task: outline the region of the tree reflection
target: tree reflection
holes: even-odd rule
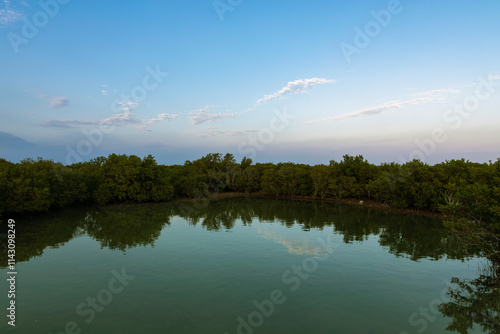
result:
[[[480,326],[483,332],[493,334],[500,334],[500,266],[494,265],[491,273],[482,275],[474,280],[460,280],[454,277],[451,282],[455,285],[450,288],[447,294],[450,298],[449,302],[441,304],[439,309],[444,315],[453,318],[447,329],[449,331],[454,331],[465,334],[475,326]]]
[[[50,248],[58,248],[76,237],[87,234],[91,237],[100,242],[102,247],[124,251],[134,247],[141,246],[154,245],[154,241],[158,238],[164,226],[170,223],[169,218],[174,214],[170,205],[154,204],[144,204],[142,205],[121,205],[98,208],[92,207],[82,207],[66,209],[52,214],[36,218],[26,217],[16,220],[16,262],[25,262],[35,257],[42,256],[45,249]],[[0,231],[0,270],[7,266],[7,224],[1,224]]]
[[[448,230],[444,228],[435,221],[421,221],[412,217],[407,217],[403,223],[394,218],[383,227],[380,233],[380,237],[379,242],[381,246],[387,247],[389,252],[399,257],[407,257],[413,260],[418,260],[424,258],[436,260],[446,257],[450,259],[464,259],[465,257],[474,255],[474,250],[470,248],[462,241],[460,236],[450,234]]]
[[[172,207],[176,215],[178,215],[185,219],[189,224],[195,226],[201,222],[201,225],[209,231],[218,231],[224,228],[227,229],[231,229],[234,227],[237,220],[242,220],[244,225],[250,225],[252,221],[252,216],[250,204],[232,200],[225,201],[219,200],[215,201],[201,200],[191,200],[189,201],[180,201],[173,204]]]
[[[154,245],[165,225],[169,225],[172,212],[171,207],[160,204],[146,204],[140,205],[133,204],[129,205],[119,205],[104,207],[100,209],[89,211],[82,222],[82,227],[88,235],[101,243],[101,247],[106,247],[112,249],[117,249],[122,251],[139,246],[143,246]]]
[[[222,229],[232,229],[236,221],[240,219],[245,226],[251,224],[252,218],[256,218],[261,222],[277,222],[288,227],[300,225],[303,230],[331,228],[334,233],[342,235],[345,243],[360,242],[365,240],[370,236],[377,235],[381,246],[387,247],[389,252],[398,256],[404,256],[414,260],[425,258],[436,260],[446,257],[453,259],[462,259],[475,254],[472,250],[465,247],[458,237],[452,236],[439,220],[430,218],[391,214],[359,207],[316,201],[300,201],[280,199],[260,198],[235,198],[194,203],[184,202],[175,206],[175,213],[194,225],[199,223],[208,230],[218,231]]]
[[[23,262],[28,261],[32,258],[41,256],[46,248],[54,249],[58,248],[74,238],[84,233],[79,227],[80,223],[79,221],[85,214],[85,210],[79,209],[74,209],[70,218],[67,214],[61,212],[57,212],[49,216],[42,215],[37,217],[26,217],[23,222],[16,220],[16,236],[15,240],[16,244],[16,262]],[[7,264],[7,223],[2,223],[0,227],[0,233],[2,236],[0,239],[0,268],[5,268]]]
[[[179,216],[192,225],[199,225],[210,231],[228,230],[234,228],[237,223],[248,226],[257,220],[262,223],[278,223],[286,227],[299,226],[305,231],[313,229],[331,229],[332,233],[342,235],[345,243],[361,242],[372,236],[378,236],[378,242],[392,254],[416,260],[427,258],[435,260],[445,257],[456,259],[462,259],[474,253],[467,249],[443,227],[439,220],[422,217],[389,214],[360,207],[313,201],[302,201],[267,198],[234,198],[221,200],[175,201],[169,203],[117,205],[100,207],[72,208],[27,223],[17,222],[16,244],[16,257],[19,262],[26,261],[36,256],[41,256],[46,247],[58,247],[75,237],[85,233],[99,242],[102,247],[124,251],[133,247],[153,245],[166,225],[170,224],[171,217]],[[6,238],[0,238],[0,267],[7,263]],[[1,229],[7,229],[4,223]]]

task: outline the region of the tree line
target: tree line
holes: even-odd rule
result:
[[[232,154],[211,153],[197,160],[187,161],[182,165],[159,165],[153,156],[149,155],[143,158],[133,155],[121,155],[113,154],[66,166],[60,163],[42,159],[26,159],[16,164],[0,158],[0,215],[46,211],[50,209],[64,207],[79,202],[92,202],[100,204],[132,202],[162,202],[177,198],[201,198],[215,192],[219,193],[230,192],[262,193],[293,197],[304,196],[322,199],[330,198],[341,199],[347,198],[376,200],[390,207],[422,210],[444,213],[452,227],[459,231],[468,233],[467,228],[475,224],[475,231],[480,227],[492,235],[498,236],[500,229],[500,158],[496,162],[476,163],[463,160],[449,160],[432,166],[416,159],[402,164],[393,162],[376,165],[370,163],[362,156],[345,155],[341,161],[332,161],[327,165],[311,165],[291,163],[253,163],[251,159],[245,157],[238,163]],[[485,242],[483,235],[481,240],[470,240],[476,243]]]

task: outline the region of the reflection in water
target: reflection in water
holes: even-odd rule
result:
[[[287,239],[265,226],[270,223],[279,224],[286,227],[299,226],[306,234],[313,229],[324,230],[342,236],[344,243],[364,242],[370,236],[377,236],[378,243],[390,253],[398,257],[406,257],[414,261],[422,259],[437,260],[444,258],[464,260],[475,253],[461,244],[456,237],[451,236],[438,220],[428,218],[390,214],[359,207],[310,201],[300,201],[265,198],[235,198],[199,203],[187,201],[153,204],[107,206],[102,208],[82,207],[69,209],[27,221],[17,220],[16,229],[16,259],[20,263],[42,255],[46,248],[57,248],[74,238],[87,234],[106,248],[122,251],[140,246],[152,246],[160,236],[173,217],[181,217],[190,225],[200,225],[208,231],[228,231],[237,225],[249,226],[256,221],[260,222],[257,231],[259,235],[283,245],[291,255],[323,255],[316,245],[303,240]],[[500,285],[498,272],[485,274],[474,280],[452,279],[453,286],[449,291],[450,301],[440,305],[440,311],[452,319],[448,330],[464,333],[478,324],[486,333],[500,333]],[[0,226],[0,268],[4,268],[7,263],[7,252],[6,223]]]
[[[16,220],[16,262],[23,262],[28,261],[32,258],[42,256],[44,250],[47,248],[55,249],[60,247],[70,240],[84,233],[79,227],[81,216],[82,218],[87,210],[82,209],[75,209],[69,214],[55,213],[49,217],[32,219],[28,221]],[[0,248],[2,251],[0,258],[0,268],[5,268],[7,261],[7,224],[3,223],[0,226],[2,236],[0,239]]]
[[[296,255],[323,256],[329,253],[326,249],[318,247],[318,242],[313,243],[302,240],[287,240],[285,237],[274,232],[265,230],[261,228],[257,228],[257,233],[266,239],[272,240],[279,244],[284,245],[287,249],[289,254]]]
[[[381,246],[387,247],[389,252],[398,256],[405,256],[415,260],[426,258],[437,260],[446,257],[453,259],[463,259],[474,254],[469,254],[457,237],[450,235],[446,229],[442,226],[439,220],[420,217],[390,214],[359,207],[312,201],[298,201],[261,198],[253,198],[249,199],[239,198],[230,200],[210,201],[203,210],[184,210],[175,212],[195,226],[201,221],[202,226],[210,230],[230,229],[234,226],[235,220],[240,219],[245,226],[251,224],[252,218],[257,218],[262,222],[271,222],[276,221],[286,226],[301,225],[303,230],[333,228],[334,233],[342,235],[345,243],[349,243],[366,240],[369,235],[378,235]]]
[[[102,247],[124,251],[133,247],[152,245],[173,216],[180,216],[192,225],[200,224],[209,231],[231,230],[238,219],[246,226],[252,225],[252,220],[257,219],[261,222],[277,222],[288,227],[298,224],[303,230],[331,228],[333,233],[342,235],[345,243],[359,242],[367,239],[371,235],[379,235],[379,244],[397,256],[403,256],[416,260],[424,258],[436,260],[446,257],[454,259],[463,259],[471,255],[437,220],[427,218],[389,214],[358,207],[310,201],[299,201],[264,198],[235,198],[205,202],[203,206],[196,206],[189,202],[175,202],[155,204],[127,205],[108,206],[100,208],[74,208],[32,220],[28,223],[18,221],[16,237],[18,262],[26,261],[37,256],[41,256],[45,247],[56,248],[74,238],[85,233],[101,243]],[[315,251],[306,245],[298,245],[286,240],[279,241],[292,252],[299,254],[308,254]],[[0,238],[1,252],[0,265],[6,266],[6,238]],[[280,238],[277,236],[263,235],[267,237]]]
[[[139,246],[143,246],[154,245],[155,240],[157,240],[164,226],[170,224],[169,220],[173,212],[166,207],[155,204],[147,204],[145,205],[121,205],[105,207],[98,210],[93,210],[88,212],[86,217],[82,220],[80,225],[85,232],[96,240],[100,242],[102,247],[124,251],[128,248],[133,248]]]
[[[451,282],[454,284],[447,293],[450,298],[449,302],[441,304],[439,310],[445,315],[453,319],[447,328],[448,331],[454,331],[463,334],[467,334],[475,325],[479,325],[484,333],[496,334],[500,333],[500,267],[496,266],[490,268],[497,268],[473,280],[461,280],[457,278],[453,278]]]

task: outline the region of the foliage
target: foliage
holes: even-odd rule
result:
[[[453,318],[447,329],[449,331],[458,332],[462,334],[467,334],[469,330],[472,330],[476,324],[480,326],[483,332],[494,334],[500,332],[500,282],[497,274],[492,275],[482,275],[478,278],[473,280],[460,280],[457,278],[452,278],[452,286],[447,293],[450,298],[448,302],[440,305],[439,309],[444,315]]]
[[[104,162],[101,166],[98,179],[99,185],[94,194],[95,199],[100,203],[135,202],[154,202],[165,201],[171,199],[173,194],[173,188],[169,181],[168,176],[161,170],[152,156],[150,155],[142,159],[136,156],[116,155],[112,153]]]
[[[113,154],[68,166],[42,159],[27,159],[15,164],[0,158],[0,215],[46,211],[52,208],[68,206],[76,202],[86,201],[99,203],[160,202],[176,198],[207,198],[211,193],[234,192],[262,192],[279,196],[298,197],[375,199],[389,206],[445,213],[449,226],[468,238],[470,244],[480,248],[490,258],[499,260],[500,204],[500,160],[483,164],[460,160],[447,161],[432,166],[416,159],[403,164],[395,163],[376,165],[371,164],[360,155],[356,156],[344,155],[340,163],[332,160],[329,165],[312,166],[292,163],[261,163],[253,164],[251,159],[243,158],[239,164],[232,154],[211,153],[199,159],[172,166],[158,165],[153,156],[143,157]]]

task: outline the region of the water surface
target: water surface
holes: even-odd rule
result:
[[[17,220],[17,327],[12,329],[4,318],[0,326],[0,331],[10,333],[63,333],[74,326],[83,333],[369,333],[443,333],[453,319],[442,315],[438,309],[439,304],[450,300],[447,294],[453,277],[462,280],[477,278],[485,261],[474,257],[434,219],[383,213],[363,208],[327,203],[259,198],[237,198],[212,201],[74,208],[28,221]],[[2,277],[6,277],[6,253],[2,253],[1,266]],[[488,333],[475,324],[470,333]],[[0,287],[2,295],[8,290],[6,281],[2,280]]]

